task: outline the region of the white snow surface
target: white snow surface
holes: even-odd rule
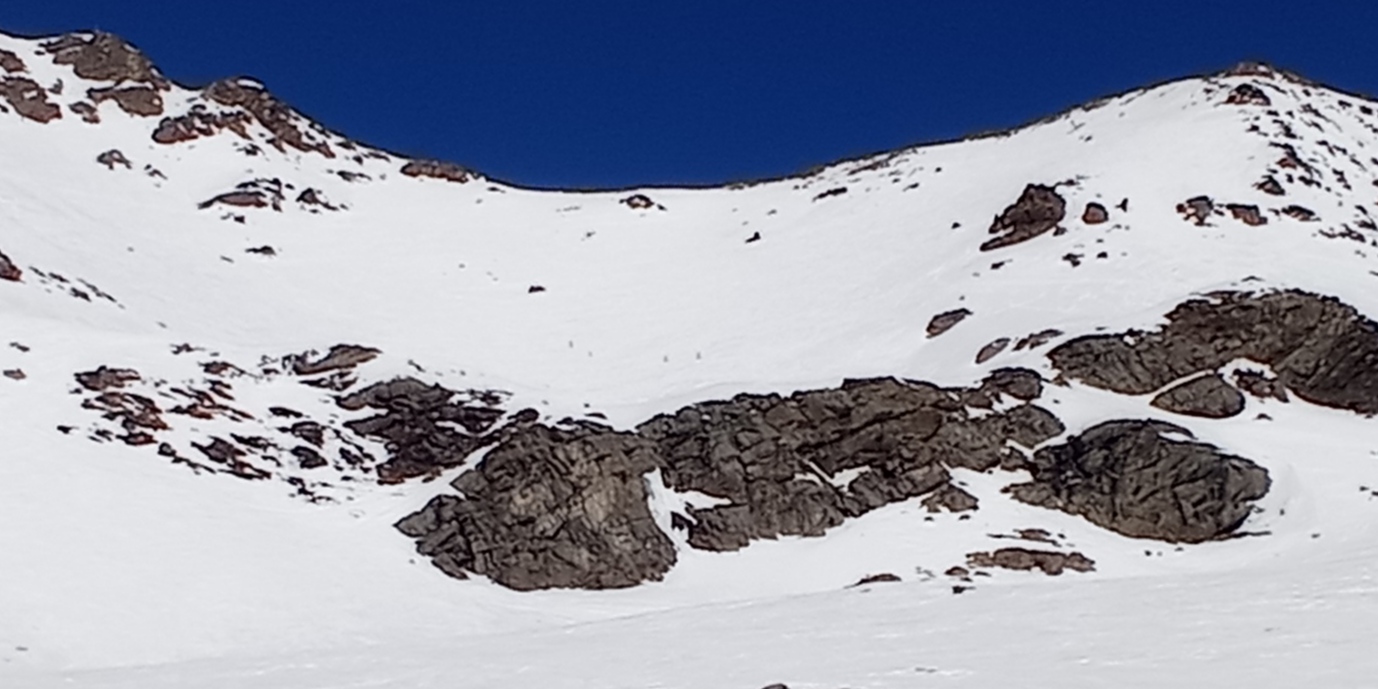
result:
[[[529,190],[479,177],[464,184],[400,174],[405,160],[318,130],[338,156],[274,148],[258,124],[249,128],[258,156],[233,132],[166,146],[150,139],[160,119],[127,115],[107,101],[92,125],[67,109],[96,84],[52,63],[38,41],[0,36],[0,48],[16,52],[65,113],[48,125],[0,112],[0,249],[25,271],[21,283],[0,282],[0,369],[22,369],[25,379],[0,378],[0,687],[34,687],[501,687],[842,688],[1065,686],[1375,686],[1378,665],[1378,422],[1345,411],[1251,399],[1245,414],[1223,421],[1182,420],[1134,398],[1077,386],[1050,386],[1042,402],[1075,432],[1112,418],[1164,418],[1269,469],[1274,485],[1238,539],[1182,547],[1122,537],[1074,517],[1013,502],[999,492],[1019,474],[954,472],[982,504],[971,516],[929,515],[913,501],[887,506],[815,538],[787,538],[720,555],[679,546],[679,562],[663,581],[626,590],[513,592],[481,579],[452,580],[431,566],[392,525],[449,487],[459,468],[434,481],[381,486],[364,478],[321,481],[327,502],[306,502],[281,480],[251,481],[190,471],[145,448],[88,439],[100,416],[82,406],[72,374],[109,364],[173,385],[197,382],[212,358],[253,370],[260,360],[347,342],[379,347],[384,355],[359,369],[365,383],[406,373],[453,387],[508,390],[510,408],[535,407],[549,420],[597,411],[623,429],[686,404],[735,394],[830,387],[847,378],[890,375],[965,386],[1003,365],[1050,371],[1043,347],[972,363],[983,344],[1052,328],[1075,334],[1156,325],[1176,303],[1214,289],[1300,288],[1333,296],[1378,317],[1378,234],[1361,223],[1378,208],[1378,120],[1372,102],[1278,74],[1191,78],[1118,96],[1003,135],[909,149],[832,165],[806,176],[726,188],[582,192]],[[268,405],[345,418],[328,393],[279,375],[238,378],[233,402],[254,420],[170,418],[163,439],[193,457],[189,443],[242,427],[269,428]],[[1055,576],[998,570],[958,596],[942,572],[972,552],[1020,543],[993,538],[1036,526],[1096,561],[1096,572]],[[990,221],[1030,183],[1063,183],[1067,233],[981,253]],[[1199,194],[1260,207],[1270,222],[1254,228],[1223,214],[1202,227],[1183,220],[1174,206]],[[280,210],[197,205],[260,177],[292,185]],[[930,316],[964,306],[975,314],[939,338],[924,334]],[[169,117],[205,101],[198,91],[175,87],[163,95]],[[1262,88],[1272,106],[1224,103],[1241,82]],[[653,487],[655,510],[705,498]],[[1110,222],[1086,226],[1078,216],[1091,200],[1110,208]],[[292,200],[309,186],[341,210],[315,210]],[[1315,173],[1276,167],[1286,142]],[[1253,186],[1272,169],[1287,193],[1271,197]],[[108,170],[95,156],[115,147],[133,164]],[[1293,203],[1315,211],[1314,222],[1274,212]],[[634,209],[620,201],[637,192],[664,208]],[[903,582],[850,586],[883,571]],[[267,244],[275,257],[244,252]]]

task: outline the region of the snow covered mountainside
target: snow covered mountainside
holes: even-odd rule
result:
[[[526,190],[453,164],[405,159],[322,128],[246,78],[195,89],[171,83],[136,49],[114,36],[86,33],[35,39],[0,36],[0,528],[0,687],[694,687],[1139,686],[1372,686],[1378,662],[1378,254],[1378,103],[1257,64],[1117,95],[1013,131],[840,162],[797,177],[707,189]]]

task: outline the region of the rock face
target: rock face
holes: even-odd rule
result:
[[[890,503],[932,494],[931,509],[954,511],[976,509],[976,498],[950,484],[949,467],[987,470],[1023,456],[1010,444],[1030,448],[1063,432],[1063,426],[1052,414],[1027,402],[1041,395],[1042,381],[1034,371],[1003,368],[974,389],[944,389],[925,383],[885,379],[847,381],[839,388],[780,395],[739,395],[730,400],[697,404],[647,421],[630,434],[587,425],[568,429],[527,426],[535,418],[516,416],[481,464],[454,482],[466,497],[443,496],[398,526],[419,541],[418,548],[446,572],[502,573],[500,582],[516,587],[623,586],[659,576],[674,560],[653,549],[655,567],[626,560],[619,547],[586,545],[607,540],[646,542],[640,528],[646,508],[640,481],[655,468],[666,486],[678,492],[699,492],[721,503],[672,515],[677,528],[685,528],[691,547],[717,551],[741,549],[753,540],[790,536],[817,536],[846,520]],[[452,445],[444,454],[452,467],[483,440],[445,439],[446,430],[411,403],[390,405],[391,414],[403,416],[407,430],[389,436],[395,462],[433,467],[435,447]],[[540,514],[549,514],[539,531],[514,530],[511,505],[517,498],[539,502]],[[625,521],[591,522],[580,511],[589,500],[626,507]],[[393,393],[369,389],[340,401],[352,409]],[[540,579],[532,563],[556,561],[579,566],[556,565],[557,578]],[[402,422],[367,421],[359,430],[373,436]],[[1023,402],[1000,413],[993,410],[1001,395]],[[613,533],[585,533],[602,523],[618,525]],[[417,383],[396,383],[418,395]],[[991,410],[978,416],[968,412],[969,406]],[[475,546],[496,539],[505,546]],[[612,497],[590,498],[590,490]],[[559,539],[581,539],[577,547]],[[480,550],[491,559],[479,564]]]
[[[251,117],[244,112],[209,113],[202,107],[194,107],[189,114],[161,119],[151,138],[157,143],[168,145],[213,136],[224,130],[229,130],[244,138],[249,138],[247,129]]]
[[[1030,183],[1024,190],[1018,200],[997,216],[989,229],[989,233],[997,236],[980,245],[980,251],[988,251],[1024,242],[1047,232],[1057,226],[1065,217],[1066,203],[1053,187]]]
[[[1264,496],[1271,485],[1266,470],[1245,459],[1221,453],[1217,448],[1203,443],[1169,438],[1173,434],[1191,437],[1186,430],[1170,424],[1148,421],[1112,421],[1095,426],[1059,445],[1037,451],[1029,468],[1034,480],[1008,488],[1014,498],[1027,503],[1078,515],[1100,526],[1128,536],[1176,542],[1199,542],[1222,537],[1237,529],[1250,512],[1254,501]]]
[[[55,63],[61,65],[71,65],[78,76],[89,80],[123,82],[128,81],[152,84],[163,89],[167,88],[167,83],[150,60],[136,48],[119,37],[108,33],[96,32],[88,35],[69,34],[44,44],[43,48],[52,55]]]
[[[1253,226],[1257,226],[1267,224],[1268,220],[1262,214],[1258,206],[1254,205],[1232,203],[1226,205],[1226,209],[1231,213],[1232,217],[1243,222],[1248,225]]]
[[[1146,394],[1193,374],[1216,370],[1236,359],[1248,359],[1271,367],[1281,385],[1312,403],[1367,414],[1378,414],[1378,324],[1336,299],[1294,290],[1267,293],[1223,292],[1184,302],[1167,315],[1168,324],[1153,332],[1087,336],[1070,340],[1049,352],[1050,361],[1066,376],[1096,387],[1127,394]]]
[[[345,426],[357,434],[384,442],[390,449],[390,458],[375,469],[381,483],[396,483],[409,478],[432,474],[444,468],[458,466],[475,450],[496,440],[486,434],[504,414],[495,406],[498,401],[482,393],[464,394],[409,378],[400,378],[388,382],[375,384],[338,399],[339,407],[350,410],[373,409],[382,412],[374,416],[346,422]]]
[[[437,557],[437,565],[450,573],[472,571],[516,590],[551,588],[621,588],[660,578],[677,560],[673,544],[656,524],[648,506],[645,474],[655,468],[655,447],[631,434],[529,426],[514,431],[473,470],[456,479],[455,485],[466,497],[441,496],[397,525],[403,533],[419,538],[419,552]]]
[[[61,108],[48,100],[48,93],[41,85],[31,79],[20,77],[0,77],[0,95],[23,117],[42,123],[46,123],[61,117]]]
[[[1151,402],[1152,406],[1179,414],[1216,419],[1232,417],[1242,412],[1245,406],[1245,401],[1241,392],[1230,385],[1218,374],[1212,374],[1192,379],[1167,390],[1155,397]]]
[[[302,356],[296,357],[291,364],[293,372],[298,375],[307,376],[339,370],[350,369],[374,359],[382,352],[378,349],[364,346],[347,344],[339,344],[331,347],[327,353],[318,359],[312,360],[308,357]]]
[[[206,99],[225,106],[238,107],[248,112],[256,121],[274,136],[269,142],[282,151],[287,145],[300,151],[319,153],[330,159],[336,155],[325,141],[314,141],[298,126],[301,120],[290,107],[276,98],[261,85],[251,80],[239,78],[222,80],[213,83],[204,90]]]

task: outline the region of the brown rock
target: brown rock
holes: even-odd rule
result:
[[[40,85],[31,79],[20,77],[5,77],[0,80],[0,95],[23,117],[42,123],[46,123],[61,117],[61,110],[59,106],[47,100],[48,92]]]
[[[1265,224],[1269,221],[1262,215],[1257,205],[1233,204],[1226,204],[1226,208],[1234,218],[1241,221],[1250,226],[1257,226]]]
[[[168,84],[151,61],[136,48],[116,35],[100,32],[88,34],[69,34],[44,44],[43,48],[52,55],[55,63],[61,65],[71,65],[78,76],[88,80],[121,82],[131,81],[151,84],[165,90]]]
[[[17,266],[13,262],[9,257],[0,251],[0,280],[16,282],[21,281],[23,271]]]
[[[1289,401],[1285,386],[1280,381],[1261,372],[1244,370],[1237,370],[1234,375],[1236,384],[1242,391],[1261,399],[1274,399],[1285,403]]]
[[[127,169],[131,169],[132,165],[120,150],[116,149],[110,149],[97,156],[96,161],[101,164],[105,165],[108,169],[113,170],[116,165],[122,165]]]
[[[1175,413],[1197,417],[1218,419],[1232,417],[1242,412],[1245,406],[1243,395],[1216,373],[1192,379],[1163,392],[1150,401],[1152,406]]]
[[[1095,571],[1094,562],[1079,552],[1065,553],[1050,551],[1039,551],[1022,548],[1004,548],[991,552],[974,552],[967,555],[969,566],[986,568],[995,567],[1016,570],[1029,570],[1038,569],[1049,575],[1056,576],[1067,570],[1082,572]]]
[[[157,89],[147,86],[130,86],[124,87],[95,88],[88,90],[88,96],[92,102],[98,105],[108,100],[114,101],[123,111],[129,114],[141,116],[159,116],[163,114],[163,101]]]
[[[635,194],[621,200],[620,203],[627,206],[632,209],[641,210],[655,208],[657,204],[649,197],[644,194]]]
[[[430,177],[457,183],[466,183],[479,177],[475,172],[456,164],[440,161],[414,160],[405,164],[401,169],[402,174],[412,177]]]
[[[83,121],[89,124],[97,124],[101,122],[97,109],[91,103],[84,101],[78,101],[68,105],[70,111],[81,117]]]
[[[1065,201],[1054,188],[1038,184],[1028,184],[1016,202],[1005,209],[994,221],[989,229],[990,234],[999,235],[980,245],[980,251],[988,251],[1024,242],[1052,230],[1066,215]]]
[[[1308,209],[1298,205],[1289,205],[1280,211],[1284,214],[1301,221],[1314,221],[1318,219],[1316,213]]]
[[[1281,184],[1271,174],[1264,177],[1261,181],[1255,184],[1255,188],[1268,194],[1277,196],[1284,195],[1285,191]]]
[[[1034,349],[1048,343],[1051,340],[1064,334],[1063,331],[1056,329],[1047,329],[1045,330],[1031,334],[1019,340],[1014,347],[1014,351],[1020,351],[1026,349]]]
[[[1002,337],[995,340],[982,347],[978,352],[974,361],[979,365],[988,361],[1005,350],[1011,342],[1011,339]]]
[[[0,69],[12,74],[27,71],[26,66],[22,59],[15,53],[11,51],[0,49]]]
[[[304,119],[270,93],[261,85],[251,80],[236,78],[214,82],[203,91],[207,99],[225,106],[239,107],[251,114],[256,121],[274,136],[269,142],[280,150],[287,146],[306,152],[317,152],[330,159],[336,156],[325,141],[312,142],[299,125]]]
[[[971,311],[965,308],[961,308],[937,314],[931,318],[926,330],[929,338],[935,337],[944,333],[968,317],[972,315]]]
[[[188,114],[162,119],[151,137],[157,143],[168,145],[216,135],[222,131],[229,130],[243,138],[249,138],[247,127],[252,118],[244,112],[233,112],[210,114],[198,105]]]
[[[309,376],[336,370],[350,369],[374,359],[382,352],[378,349],[364,346],[348,344],[338,344],[331,347],[328,353],[319,359],[312,361],[305,356],[297,356],[291,365],[294,373],[301,376]]]
[[[1239,105],[1256,105],[1267,106],[1271,105],[1271,100],[1259,87],[1246,83],[1237,86],[1232,90],[1226,100],[1226,104]]]
[[[3,375],[7,378],[14,380],[24,380],[28,376],[20,369],[7,369],[3,371]]]
[[[1082,217],[1082,223],[1090,225],[1102,224],[1108,220],[1108,211],[1101,203],[1091,202],[1086,204]]]
[[[946,512],[957,513],[977,510],[980,506],[977,498],[964,490],[952,484],[948,483],[926,497],[921,504],[930,513]]]
[[[1198,226],[1205,225],[1215,209],[1214,201],[1209,197],[1204,195],[1194,197],[1177,205],[1176,209],[1178,213],[1183,215],[1185,219],[1192,221]]]
[[[113,388],[124,388],[128,383],[141,380],[139,373],[131,369],[110,368],[105,366],[100,366],[97,370],[77,373],[74,376],[77,382],[87,389],[93,391],[103,391]]]
[[[852,585],[854,587],[877,583],[893,583],[903,581],[898,575],[889,572],[877,574],[869,575],[862,578]]]

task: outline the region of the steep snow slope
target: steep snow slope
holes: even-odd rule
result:
[[[536,408],[546,420],[599,412],[620,429],[699,400],[836,385],[843,377],[898,376],[968,386],[996,367],[1024,366],[1054,375],[1040,347],[973,361],[984,344],[1054,328],[1071,335],[1154,326],[1177,302],[1212,289],[1294,287],[1338,297],[1371,317],[1378,314],[1378,234],[1367,219],[1378,197],[1374,103],[1262,69],[1187,80],[1117,96],[1014,132],[839,163],[806,176],[727,188],[569,192],[528,190],[468,174],[465,182],[402,174],[407,162],[286,116],[311,150],[294,147],[253,118],[183,142],[155,141],[165,117],[240,111],[201,92],[167,84],[160,116],[129,115],[107,100],[91,124],[71,108],[107,86],[56,63],[40,41],[0,37],[63,116],[45,123],[21,116],[12,101],[0,120],[0,250],[25,272],[0,290],[1,370],[23,370],[23,380],[0,379],[6,445],[0,478],[0,676],[16,686],[580,686],[905,686],[961,680],[971,687],[1053,676],[1089,685],[1282,684],[1324,675],[1332,686],[1362,686],[1377,668],[1368,650],[1377,610],[1378,429],[1371,418],[1306,404],[1254,400],[1234,419],[1185,421],[1135,398],[1075,385],[1050,387],[1043,401],[1075,433],[1106,418],[1165,418],[1270,470],[1274,486],[1243,530],[1266,535],[1180,547],[1125,538],[1064,514],[1015,503],[999,493],[1010,474],[958,473],[982,507],[970,515],[928,514],[913,501],[886,506],[817,537],[758,542],[730,555],[691,550],[678,538],[679,562],[664,581],[621,591],[515,593],[482,580],[453,581],[429,566],[391,525],[446,490],[448,479],[380,486],[365,472],[333,465],[309,476],[312,502],[282,480],[244,481],[174,465],[152,447],[93,441],[103,424],[72,375],[104,365],[130,368],[166,386],[208,386],[202,363],[226,360],[253,374],[234,379],[231,405],[253,418],[169,416],[157,439],[188,458],[212,435],[276,432],[268,407],[285,405],[321,420],[360,416],[335,406],[330,392],[264,372],[289,354],[354,342],[383,351],[358,374],[370,382],[405,373],[452,387],[505,390],[504,409]],[[1096,572],[1043,580],[1041,574],[999,572],[958,596],[942,571],[1022,528],[1042,528],[1096,561]],[[1067,232],[984,252],[988,223],[1030,183],[1055,184],[1068,205]],[[1216,214],[1198,226],[1176,209],[1196,195],[1258,207],[1263,226]],[[257,182],[265,207],[203,203],[257,179],[280,182]],[[926,337],[930,316],[961,307],[974,313],[946,334]],[[1110,210],[1103,225],[1076,219],[1093,200]],[[885,571],[906,581],[845,589],[863,577]],[[95,162],[116,149],[131,165]],[[1283,196],[1255,186],[1272,174]],[[387,448],[355,439],[380,458]]]

